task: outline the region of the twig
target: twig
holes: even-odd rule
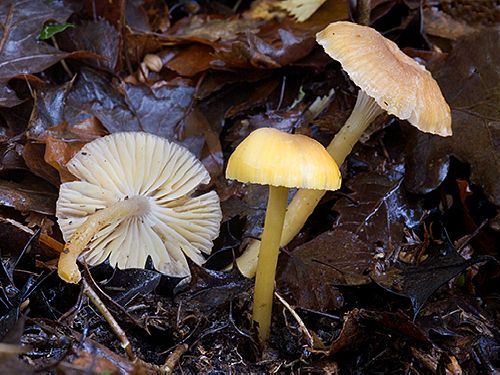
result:
[[[488,222],[488,219],[485,219],[474,231],[474,232],[466,236],[459,241],[457,241],[457,252],[459,252],[463,250],[465,246],[469,244],[472,239],[474,239],[484,227]]]
[[[294,318],[297,322],[302,332],[306,338],[309,346],[311,349],[314,348],[314,340],[312,336],[306,327],[304,323],[300,317],[295,311],[286,301],[283,297],[281,297],[275,290],[274,294],[278,299],[289,311]]]
[[[160,368],[161,373],[166,374],[172,374],[175,367],[184,353],[188,350],[189,346],[189,345],[185,343],[177,346],[176,348],[170,355],[166,360],[165,362]]]
[[[128,356],[130,360],[134,361],[136,357],[133,351],[131,344],[124,332],[100,298],[87,282],[84,278],[83,280],[82,278],[83,292],[100,312],[120,341],[123,348]]]
[[[74,76],[70,69],[69,68],[65,61],[65,59],[62,59],[60,62],[66,72],[69,76],[70,78]],[[51,39],[54,45],[58,50],[60,49],[56,40],[54,36],[52,36]]]

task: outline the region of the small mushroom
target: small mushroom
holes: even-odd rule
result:
[[[283,9],[290,13],[298,22],[303,22],[310,18],[327,0],[282,0],[277,3],[278,6]]]
[[[259,325],[259,337],[263,343],[268,340],[270,329],[274,284],[280,241],[288,195],[288,188],[297,188],[331,190],[339,189],[341,181],[340,172],[337,165],[321,144],[311,138],[301,135],[293,135],[270,128],[261,128],[251,133],[235,150],[229,160],[225,177],[247,183],[255,183],[269,186],[269,195],[264,228],[256,274],[253,311],[253,318]]]
[[[422,131],[442,136],[452,136],[450,109],[436,82],[425,68],[403,53],[395,43],[387,39],[371,28],[344,21],[333,22],[316,36],[318,42],[331,57],[339,61],[354,83],[360,88],[354,109],[344,125],[331,142],[327,149],[338,165],[342,164],[363,133],[374,119],[385,111],[409,123]],[[297,235],[325,192],[318,190],[299,190],[287,208],[282,238],[280,245],[285,246]],[[248,277],[253,276],[257,262],[259,247],[258,241],[252,241],[244,253],[236,261],[241,272]]]
[[[149,256],[155,268],[166,275],[183,278],[191,275],[185,256],[189,257],[195,264],[202,264],[205,259],[201,253],[209,254],[213,245],[212,240],[217,237],[222,216],[218,196],[213,191],[193,197],[193,192],[199,185],[209,183],[209,174],[200,161],[185,148],[157,136],[140,132],[125,132],[105,136],[85,145],[67,164],[68,170],[80,180],[62,184],[56,210],[56,215],[66,243],[58,263],[58,274],[64,280],[71,283],[78,283],[81,277],[76,261],[82,252],[86,262],[90,265],[97,265],[108,259],[111,266],[121,268],[143,268]]]

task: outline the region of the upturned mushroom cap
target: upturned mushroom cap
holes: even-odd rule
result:
[[[302,22],[306,20],[314,14],[327,0],[282,0],[276,4],[283,9],[289,12],[297,21]]]
[[[190,272],[185,255],[198,264],[205,262],[202,253],[210,254],[213,239],[218,235],[222,215],[217,194],[213,191],[199,196],[190,196],[199,185],[209,183],[209,174],[199,160],[185,148],[157,136],[145,133],[133,132],[105,136],[85,145],[67,164],[69,171],[80,180],[62,184],[56,210],[59,224],[65,240],[69,240],[74,231],[86,220],[87,216],[118,201],[144,196],[145,209],[141,212],[113,223],[96,233],[83,256],[89,265],[97,265],[108,259],[111,266],[122,268],[144,268],[148,255],[152,259],[154,267],[166,275],[178,277],[190,276]]]
[[[428,71],[421,65],[403,53],[395,43],[385,38],[375,30],[371,28],[344,21],[339,21],[331,24],[316,35],[317,42],[322,45],[326,53],[334,59],[339,61],[353,82],[373,98],[381,108],[403,120],[407,120],[414,126],[422,131],[443,136],[448,136],[452,134],[450,109],[443,96],[439,87]]]
[[[254,131],[241,142],[230,157],[226,171],[226,178],[244,182],[292,188],[301,188],[327,190],[335,190],[339,188],[341,183],[341,178],[338,166],[321,144],[313,139],[303,135],[288,134],[272,128],[262,128]]]

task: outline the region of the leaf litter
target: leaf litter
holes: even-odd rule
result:
[[[226,182],[223,168],[234,147],[255,128],[268,127],[305,134],[327,144],[353,108],[356,90],[336,63],[331,63],[316,45],[313,36],[330,22],[358,15],[345,1],[328,0],[302,24],[268,0],[230,2],[137,0],[113,2],[3,2],[0,6],[0,279],[0,330],[2,345],[1,366],[22,373],[117,373],[128,374],[168,372],[306,372],[349,374],[386,373],[495,373],[498,369],[500,325],[498,290],[500,236],[495,222],[499,207],[498,124],[498,21],[490,2],[484,2],[471,17],[467,2],[440,1],[422,5],[412,1],[372,1],[371,24],[430,66],[452,108],[454,136],[446,139],[420,134],[402,122],[384,115],[375,122],[343,166],[343,189],[326,195],[299,235],[281,252],[273,328],[269,346],[263,352],[251,323],[252,282],[236,271],[221,271],[243,251],[247,239],[260,236],[266,197],[262,188]],[[224,216],[221,233],[205,269],[191,264],[193,276],[189,282],[165,277],[153,269],[114,270],[105,264],[90,269],[84,277],[131,342],[135,358],[128,356],[115,332],[80,287],[63,284],[53,270],[62,239],[54,215],[58,185],[73,178],[64,165],[87,141],[118,131],[146,131],[186,145],[206,165],[221,199]],[[307,112],[319,97],[326,98],[317,114]],[[51,31],[46,41],[37,38],[42,31]],[[149,52],[158,66],[144,59]]]

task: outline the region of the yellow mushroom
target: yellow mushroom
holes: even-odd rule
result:
[[[263,343],[268,340],[270,329],[274,284],[280,241],[288,195],[288,188],[299,188],[329,190],[339,189],[341,182],[340,172],[337,165],[321,144],[311,138],[301,135],[293,135],[269,128],[261,128],[251,133],[234,151],[229,160],[225,177],[247,183],[255,183],[269,186],[269,196],[257,270],[255,284],[253,314],[253,318],[259,325],[259,337]]]
[[[348,120],[326,149],[338,164],[342,164],[363,133],[373,120],[384,111],[408,122],[422,131],[442,136],[452,136],[450,109],[436,82],[425,68],[403,53],[395,43],[387,39],[371,28],[340,20],[331,24],[316,36],[318,42],[329,56],[339,61],[353,82],[360,88],[355,106]],[[285,246],[297,235],[325,192],[320,190],[306,190],[300,189],[287,208],[280,246]],[[259,251],[259,240],[254,240],[247,247],[245,251],[236,261],[239,269],[246,277],[254,277]]]

